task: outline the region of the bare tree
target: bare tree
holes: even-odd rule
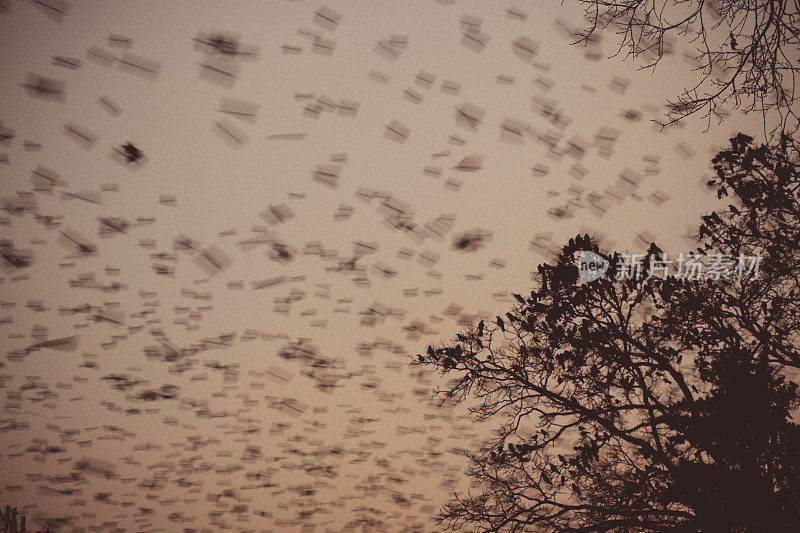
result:
[[[695,69],[700,79],[668,104],[669,111],[661,125],[670,125],[690,115],[701,114],[710,121],[714,118],[721,119],[724,105],[729,104],[746,112],[762,112],[766,131],[768,113],[776,111],[781,123],[772,131],[796,131],[798,126],[798,111],[795,106],[798,101],[798,73],[800,69],[800,2],[796,0],[578,0],[584,5],[588,26],[577,35],[579,42],[587,43],[599,29],[613,29],[619,37],[619,53],[627,50],[627,56],[644,59],[645,65],[641,68],[654,68],[679,37],[695,46]]]
[[[774,145],[754,146],[751,138],[739,134],[714,160],[718,177],[713,183],[723,196],[734,192],[737,204],[703,218],[698,252],[718,251],[692,279],[662,270],[667,256],[653,244],[641,262],[641,276],[627,276],[629,264],[618,254],[604,254],[587,235],[570,240],[554,263],[539,266],[535,290],[492,323],[480,322],[449,343],[418,356],[418,364],[433,366],[452,379],[439,393],[442,401],[467,402],[478,420],[500,422],[497,431],[483,448],[470,453],[470,472],[478,494],[459,495],[442,509],[439,518],[452,529],[487,531],[741,531],[796,531],[800,526],[800,428],[790,416],[800,403],[796,382],[800,359],[796,334],[800,311],[798,252],[800,167],[796,146],[786,137]],[[606,260],[611,268],[597,280],[581,281],[576,259],[587,250]],[[719,258],[745,257],[760,257],[758,271],[724,273]]]

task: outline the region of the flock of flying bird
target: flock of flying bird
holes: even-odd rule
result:
[[[502,232],[484,225],[464,225],[457,204],[451,211],[420,218],[419,197],[373,189],[367,177],[354,185],[347,168],[369,153],[332,151],[325,161],[296,161],[296,188],[287,194],[262,189],[265,209],[251,214],[252,226],[223,229],[214,240],[163,229],[159,214],[195,202],[192,189],[159,194],[155,206],[125,190],[147,180],[159,156],[140,139],[115,138],[95,129],[95,121],[64,121],[50,147],[31,124],[0,117],[0,157],[2,164],[0,324],[3,352],[0,362],[0,505],[17,505],[31,523],[67,531],[245,531],[436,531],[432,516],[453,491],[466,489],[464,452],[475,448],[488,428],[473,426],[467,410],[437,405],[431,393],[438,378],[410,363],[412,354],[487,315],[473,311],[468,291],[490,281],[512,292],[528,281],[509,277]],[[585,136],[572,130],[568,106],[558,100],[539,41],[526,35],[535,13],[511,6],[489,8],[518,34],[493,35],[482,17],[459,12],[447,2],[438,2],[460,37],[450,53],[474,56],[498,46],[509,58],[502,72],[491,74],[498,89],[518,86],[532,104],[525,116],[498,118],[480,98],[461,97],[469,81],[442,76],[429,64],[397,91],[392,67],[414,48],[414,38],[401,32],[379,37],[360,63],[350,67],[394,116],[378,126],[384,151],[402,150],[418,132],[402,111],[447,97],[449,134],[420,167],[395,169],[439,184],[429,190],[456,205],[461,191],[482,185],[489,196],[500,179],[476,185],[494,163],[469,143],[475,132],[490,130],[498,146],[520,147],[535,160],[528,164],[531,185],[556,177],[560,186],[536,193],[542,203],[518,208],[547,211],[539,220],[552,225],[574,219],[598,220],[627,201],[656,210],[671,198],[667,191],[643,185],[660,171],[658,154],[627,164],[601,193],[588,190],[593,161],[612,161],[624,129],[604,126]],[[209,127],[220,154],[244,153],[249,144],[267,142],[272,150],[293,150],[310,140],[323,120],[346,133],[355,129],[368,104],[296,87],[287,105],[296,118],[295,128],[266,134],[258,125],[264,101],[231,96],[250,74],[266,68],[263,45],[248,42],[236,31],[204,30],[185,36],[185,50],[197,67],[192,85],[220,96]],[[126,75],[134,87],[159,87],[170,59],[136,54],[137,40],[116,30],[83,51],[34,50],[43,68],[15,81],[26,97],[15,108],[46,107],[56,113],[72,102],[74,80]],[[281,58],[312,54],[316,61],[332,60],[349,48],[335,37],[344,23],[358,24],[356,14],[340,7],[287,3],[305,15],[292,39],[278,46]],[[63,0],[0,1],[0,25],[33,15],[56,32],[69,24],[75,7]],[[103,159],[113,171],[97,188],[70,163],[61,168],[43,156],[50,149],[71,161]],[[559,236],[529,228],[528,267],[557,249]],[[122,100],[97,90],[95,108],[122,129],[129,117]],[[622,101],[631,80],[611,74],[602,84],[581,84],[579,90],[588,97],[604,89]],[[620,108],[608,112],[617,123],[643,126],[658,109]],[[230,308],[250,322],[235,331],[216,328]],[[579,51],[588,64],[603,58],[598,38]],[[303,241],[291,227],[318,218],[314,237]],[[576,30],[558,19],[554,26],[566,47]],[[507,290],[498,290],[485,306],[501,309],[509,302]],[[671,153],[688,162],[696,148],[678,142]],[[113,210],[127,201],[130,217]]]

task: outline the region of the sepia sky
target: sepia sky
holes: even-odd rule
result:
[[[693,251],[683,237],[717,202],[704,186],[712,154],[739,130],[759,137],[761,117],[732,115],[721,124],[694,117],[663,131],[650,121],[663,116],[665,101],[695,79],[681,41],[654,72],[616,53],[613,33],[589,47],[571,46],[567,32],[582,23],[578,2],[290,1],[214,2],[14,0],[0,16],[0,123],[8,138],[0,142],[1,238],[32,254],[32,265],[19,269],[4,263],[0,276],[0,403],[0,505],[16,505],[35,525],[61,526],[62,531],[296,531],[383,530],[436,531],[431,517],[455,490],[468,490],[463,452],[475,447],[493,425],[473,425],[465,408],[436,407],[430,393],[438,378],[409,365],[412,355],[449,338],[475,318],[506,312],[513,293],[528,293],[534,268],[572,235],[589,232],[606,248],[642,253],[653,239],[672,253]],[[201,41],[218,32],[233,34],[249,56],[224,56]],[[44,98],[29,87],[32,75],[63,81],[64,98]],[[129,164],[119,150],[130,142],[144,158]],[[459,250],[453,244],[468,234],[479,235],[473,249]],[[100,230],[102,216],[125,220],[118,230]],[[82,256],[68,238],[94,245],[97,253]],[[256,116],[220,112],[233,100]],[[197,259],[203,249],[221,268]],[[44,341],[74,337],[66,347]],[[183,236],[198,248],[178,249]],[[57,177],[46,188],[39,173]],[[403,140],[386,128],[408,130]]]

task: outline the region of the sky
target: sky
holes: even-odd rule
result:
[[[618,53],[612,31],[588,47],[570,44],[583,16],[578,2],[306,1],[212,2],[7,0],[0,15],[0,199],[0,240],[31,263],[21,267],[5,260],[0,276],[0,465],[0,505],[16,505],[34,523],[71,531],[436,531],[432,516],[455,492],[469,490],[464,454],[490,433],[493,424],[474,425],[465,406],[439,406],[431,393],[440,378],[410,364],[414,354],[452,338],[462,327],[510,308],[513,294],[531,291],[531,272],[572,235],[589,233],[606,249],[643,253],[652,240],[673,254],[695,249],[684,237],[719,203],[704,185],[712,155],[740,130],[759,137],[761,118],[732,112],[722,124],[692,117],[665,131],[651,121],[663,117],[665,101],[696,79],[682,42],[652,71]],[[237,45],[235,54],[211,45],[219,34]],[[56,95],[36,92],[42,78],[60,89]]]

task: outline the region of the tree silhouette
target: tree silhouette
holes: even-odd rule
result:
[[[645,68],[655,67],[664,55],[674,52],[674,43],[679,36],[695,46],[694,69],[699,75],[699,81],[670,102],[666,121],[661,124],[672,124],[687,116],[703,112],[707,118],[721,118],[720,107],[727,102],[742,110],[766,113],[777,109],[782,119],[780,128],[786,129],[788,122],[796,131],[798,115],[794,106],[799,98],[795,88],[800,70],[800,8],[796,1],[780,0],[753,2],[741,0],[578,0],[584,5],[588,26],[577,35],[579,42],[590,42],[599,29],[612,28],[619,37],[619,53],[626,49],[629,56],[645,59]]]
[[[7,505],[4,512],[0,509],[0,532],[5,533],[32,533],[31,530],[26,529],[26,517],[23,515],[19,515],[16,507],[13,508]],[[53,533],[53,531],[46,527],[36,530],[38,533]]]
[[[693,276],[663,270],[668,257],[653,243],[641,263],[641,276],[630,276],[623,254],[604,254],[588,236],[572,238],[552,264],[539,265],[534,288],[528,297],[515,295],[517,302],[508,313],[460,332],[454,341],[418,356],[417,364],[433,366],[451,379],[439,393],[442,402],[465,402],[479,421],[498,421],[497,431],[482,448],[471,453],[469,474],[478,492],[457,496],[440,511],[439,518],[448,528],[482,531],[797,531],[800,526],[800,429],[790,417],[800,402],[795,381],[800,364],[797,341],[800,214],[797,196],[800,179],[798,148],[788,137],[770,145],[754,146],[751,138],[740,134],[714,160],[717,176],[711,183],[722,197],[731,193],[735,201],[725,210],[703,217],[697,251],[705,254]],[[611,268],[597,281],[581,282],[575,257],[589,249],[606,260]],[[736,258],[760,254],[758,269],[740,270]],[[730,258],[731,271],[719,269],[720,258]]]

